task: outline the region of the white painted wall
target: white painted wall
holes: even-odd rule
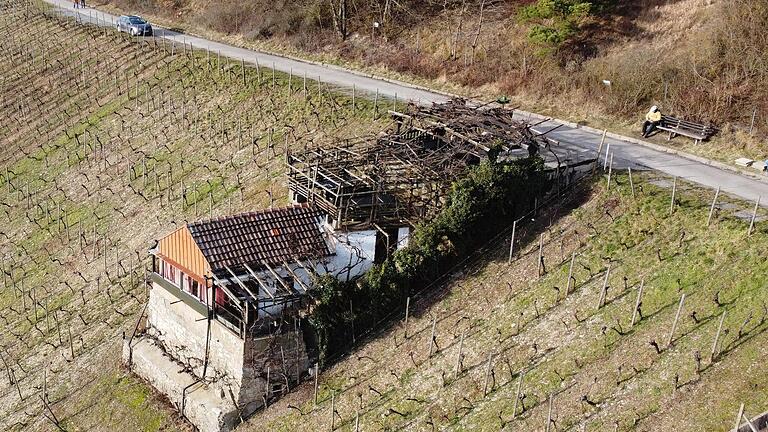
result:
[[[406,247],[408,245],[410,238],[410,227],[398,227],[398,233],[396,249],[399,250]]]
[[[376,239],[377,231],[373,230],[364,230],[366,231],[346,232],[334,232],[330,237],[330,248],[335,251],[335,255],[328,258],[324,265],[318,267],[318,273],[322,274],[329,273],[341,280],[347,280],[365,273],[372,267],[375,255]]]

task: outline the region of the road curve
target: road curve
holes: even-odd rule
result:
[[[157,27],[156,36],[188,45],[253,65],[257,64],[310,79],[317,80],[344,88],[354,88],[360,92],[377,93],[390,99],[407,100],[423,104],[444,102],[450,99],[448,95],[402,82],[375,77],[331,65],[324,65],[233,46]],[[632,138],[609,134],[604,143],[602,157],[606,156],[606,150],[613,154],[614,168],[652,169],[714,189],[720,187],[722,192],[753,202],[759,196],[768,197],[768,180],[743,174],[721,163],[689,155],[671,153],[667,150]],[[556,130],[545,135],[555,141],[552,146],[558,155],[573,160],[595,157],[602,138],[600,131],[557,120],[549,120],[538,125],[536,129],[543,132],[559,126]],[[80,20],[100,25],[114,25],[115,16],[91,8],[75,9],[70,1],[60,0],[44,0],[67,14],[78,16]],[[544,119],[540,115],[524,112],[515,113],[522,119]],[[763,199],[763,206],[768,207],[768,199]]]

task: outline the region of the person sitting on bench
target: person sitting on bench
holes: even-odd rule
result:
[[[657,106],[653,105],[650,109],[648,113],[646,114],[645,121],[642,128],[644,138],[647,138],[656,127],[661,121],[662,115]]]

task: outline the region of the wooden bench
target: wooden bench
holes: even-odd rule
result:
[[[668,141],[678,135],[686,136],[694,139],[696,144],[699,144],[701,141],[706,140],[718,131],[715,127],[684,120],[668,115],[662,115],[662,119],[655,128],[669,132]]]

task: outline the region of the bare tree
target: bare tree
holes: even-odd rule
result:
[[[475,60],[475,55],[478,42],[482,29],[484,18],[485,0],[482,0],[480,7],[479,17],[479,21],[477,29],[472,43],[471,62],[473,65]]]
[[[344,41],[348,36],[348,0],[329,0],[333,18],[334,26],[336,30]]]

